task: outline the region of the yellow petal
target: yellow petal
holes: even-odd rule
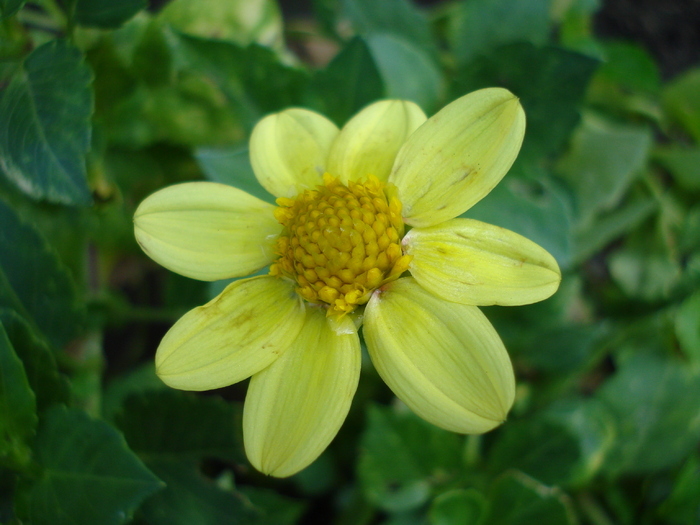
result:
[[[516,158],[523,139],[525,127],[525,114],[517,98],[507,90],[500,88],[488,88],[471,93],[458,99],[445,107],[414,132],[398,153],[389,181],[397,185],[406,223],[415,226],[429,226],[451,219],[464,212],[490,192],[506,173]]]
[[[271,263],[275,259],[274,243],[282,228],[273,215],[274,206],[231,186],[209,182],[192,182],[167,187],[151,195],[143,201],[135,212],[134,221],[136,239],[146,254],[161,265],[179,274],[196,279],[210,281],[247,275]]]
[[[167,332],[156,353],[156,372],[165,383],[174,388],[199,391],[223,387],[236,383],[258,372],[269,365],[285,351],[298,333],[304,321],[304,308],[289,282],[270,276],[262,276],[233,282],[217,297],[205,305],[194,309],[187,313]]]
[[[447,302],[428,293],[411,278],[403,278],[386,285],[371,298],[365,311],[364,334],[370,356],[379,374],[399,398],[421,417],[442,428],[460,433],[480,433],[488,431],[504,421],[514,399],[515,381],[509,357],[497,333],[478,307]]]
[[[340,178],[343,183],[373,175],[383,181],[387,180],[398,151],[408,138],[427,119],[422,110],[414,102],[399,100],[383,100],[370,105],[353,117],[343,128],[331,147],[328,163],[328,172]]]
[[[539,245],[509,230],[471,219],[455,219],[436,226],[412,229],[402,241],[408,254],[413,256],[409,269],[412,275],[421,286],[446,300],[473,305],[520,305],[533,303],[547,298],[557,290],[562,275],[555,259]]]
[[[331,144],[338,133],[338,129],[331,121],[319,114],[305,109],[293,108],[263,118],[255,127],[250,138],[250,158],[254,172],[260,184],[276,197],[293,197],[303,189],[312,188],[322,183],[322,175],[327,171],[326,163]]]
[[[306,323],[288,350],[270,366],[252,377],[245,402],[243,421],[244,442],[247,455],[254,467],[264,473],[279,477],[289,476],[305,468],[321,454],[336,435],[347,415],[357,386],[360,372],[361,354],[359,339],[352,321],[348,316],[341,320],[342,330],[332,327],[321,308],[308,308]]]

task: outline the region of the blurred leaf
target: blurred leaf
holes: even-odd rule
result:
[[[654,93],[659,91],[661,82],[659,70],[652,56],[641,47],[633,43],[618,41],[619,42],[604,42],[605,60],[598,71],[595,77],[601,77],[620,85],[624,90]]]
[[[665,110],[669,113],[670,117],[683,127],[694,138],[696,142],[700,142],[700,99],[697,95],[700,90],[700,68],[695,68],[687,71],[675,79],[663,89],[662,96]]]
[[[66,376],[59,372],[54,354],[44,341],[33,333],[29,324],[15,312],[7,309],[0,309],[0,320],[3,324],[8,336],[14,347],[17,354],[23,363],[25,372],[31,388],[36,396],[36,403],[39,413],[55,403],[68,403],[71,398],[70,385]]]
[[[549,0],[465,0],[458,5],[449,21],[448,37],[457,60],[460,64],[465,64],[477,57],[503,45],[519,42],[530,42],[541,45],[547,41],[549,34]]]
[[[344,10],[357,32],[364,36],[368,36],[377,34],[392,35],[414,47],[425,50],[430,54],[435,52],[435,46],[427,18],[413,4],[410,0],[385,0],[377,2],[376,0],[342,0]]]
[[[593,18],[595,14],[600,8],[600,0],[585,0],[563,1],[556,0],[551,3],[551,11],[553,22],[557,24],[558,40],[562,46],[593,57],[601,58],[603,54],[600,43],[594,35]]]
[[[697,292],[684,300],[680,306],[675,316],[675,331],[682,350],[688,359],[697,366],[700,365],[700,292]]]
[[[575,373],[591,361],[601,341],[608,332],[608,327],[605,323],[576,324],[568,322],[558,326],[521,328],[517,333],[513,334],[514,340],[507,346],[511,352],[530,366],[550,374],[554,377],[559,377],[563,374]]]
[[[487,463],[489,471],[496,475],[510,468],[517,469],[547,485],[566,485],[570,478],[575,467],[580,460],[579,444],[573,435],[562,424],[538,417],[508,423],[498,434],[495,442],[488,452]]]
[[[139,511],[149,525],[214,525],[227,524],[238,525],[257,524],[258,514],[250,503],[239,494],[220,489],[211,481],[203,477],[190,463],[164,459],[151,459],[147,464],[166,484],[166,488],[145,501]]]
[[[516,232],[539,244],[550,252],[562,267],[566,268],[570,264],[571,252],[571,209],[569,197],[559,184],[546,174],[523,163],[516,163],[507,176],[487,196],[466,212],[463,216],[500,226]]]
[[[605,42],[603,46],[604,61],[590,84],[587,96],[588,101],[593,105],[600,106],[613,113],[628,113],[635,117],[639,115],[659,123],[663,118],[657,98],[661,83],[659,70],[653,58],[642,48],[635,44],[626,42]]]
[[[614,447],[604,464],[604,470],[611,475],[648,472],[669,467],[675,465],[700,442],[700,405],[697,401],[700,397],[700,373],[692,371],[681,363],[644,352],[634,351],[622,362],[617,372],[597,391],[597,397],[609,407],[617,421],[619,434]]]
[[[115,416],[115,423],[124,435],[131,448],[143,458],[150,460],[171,460],[215,458],[245,464],[241,433],[241,410],[238,405],[227,403],[218,397],[205,397],[179,391],[168,389],[133,394],[126,399],[122,411]]]
[[[609,271],[614,280],[628,296],[650,301],[668,299],[681,279],[681,267],[667,244],[662,237],[657,227],[651,231],[637,230],[627,237],[623,246],[610,255],[608,259]]]
[[[18,494],[17,512],[21,519],[29,521],[34,525],[113,524],[127,523],[132,513],[144,499],[163,487],[162,483],[154,476],[128,448],[122,436],[113,428],[104,422],[92,419],[80,410],[54,407],[46,411],[41,419],[34,446],[35,458],[43,473],[35,483],[24,486]]]
[[[73,15],[78,24],[85,26],[106,29],[113,29],[118,27],[131,18],[138,12],[148,6],[147,0],[122,0],[115,2],[112,0],[76,0]]]
[[[578,205],[578,230],[585,230],[598,213],[612,209],[618,204],[636,176],[640,174],[646,164],[652,140],[651,131],[645,127],[615,124],[593,114],[586,114],[573,136],[570,149],[558,164],[558,172],[575,192]]]
[[[700,251],[700,203],[698,203],[689,210],[681,227],[678,240],[679,249],[683,255],[687,255],[695,251]]]
[[[22,362],[18,357],[0,321],[0,466],[21,467],[28,462],[31,453],[27,444],[28,440],[34,433],[37,424],[36,405],[36,400],[28,382]]]
[[[608,244],[639,225],[643,221],[651,216],[653,212],[657,210],[658,204],[654,198],[646,197],[632,200],[609,213],[597,217],[589,227],[575,234],[575,240],[574,245],[575,249],[573,258],[576,262],[581,262],[592,256]]]
[[[386,88],[386,97],[391,98],[410,100],[416,103],[429,113],[434,109],[443,89],[443,81],[441,73],[435,62],[425,50],[399,37],[389,34],[371,34],[366,37],[366,41]]]
[[[254,42],[269,46],[281,47],[283,30],[281,12],[275,0],[173,0],[167,4],[158,16],[159,20],[166,22],[178,30],[191,36],[232,42],[239,45],[245,46]]]
[[[556,422],[566,428],[571,435],[575,437],[578,442],[579,454],[579,462],[570,470],[567,485],[579,487],[584,486],[592,481],[603,466],[605,461],[615,442],[617,435],[614,417],[603,403],[594,398],[585,399],[577,398],[553,402],[544,412],[544,416],[547,420]]]
[[[197,71],[224,93],[230,103],[234,113],[248,131],[266,113],[277,111],[292,105],[299,105],[307,82],[307,74],[302,70],[283,64],[278,56],[270,49],[254,44],[244,48],[232,43],[223,41],[207,40],[182,34],[171,34],[169,38],[174,50],[178,68],[183,70]]]
[[[493,486],[489,494],[489,512],[485,521],[484,525],[542,525],[546,524],[567,525],[575,525],[576,521],[571,510],[569,498],[556,487],[549,487],[518,471],[512,471],[500,477]]]
[[[664,523],[675,525],[685,525],[696,523],[700,513],[700,459],[697,454],[690,456],[685,463],[676,479],[671,493],[658,509],[658,514],[664,519]]]
[[[56,255],[33,227],[20,221],[11,208],[0,201],[0,286],[0,306],[14,310],[34,326],[38,327],[46,338],[57,348],[61,348],[76,334],[83,317],[83,311],[74,285],[66,270],[59,262]]]
[[[590,79],[599,64],[597,60],[581,54],[550,46],[539,48],[529,44],[513,44],[493,51],[457,71],[457,82],[455,95],[485,87],[499,86],[507,88],[520,98],[527,117],[527,130],[522,150],[520,154],[521,159],[537,160],[542,155],[558,152],[566,143],[571,132],[579,120],[579,107]]]
[[[250,162],[249,151],[247,145],[228,148],[199,148],[195,150],[194,155],[200,167],[208,180],[230,185],[243,190],[267,202],[274,202],[274,198],[262,187],[255,176]]]
[[[455,489],[444,493],[435,498],[431,504],[428,515],[430,525],[474,525],[481,522],[479,520],[484,517],[487,504],[486,499],[483,494],[473,489]]]
[[[116,48],[115,53],[121,49],[130,51],[125,58],[125,63],[131,66],[125,76],[133,75],[143,80],[146,84],[153,86],[166,85],[172,82],[174,74],[172,53],[161,24],[154,20],[147,21],[147,17],[141,17],[132,24],[128,25],[120,32],[113,36],[112,42]],[[128,49],[129,43],[124,42],[126,34],[137,43],[133,49]]]
[[[24,4],[27,0],[0,0],[0,20],[8,17],[12,15],[18,11]]]
[[[674,145],[658,148],[654,152],[654,159],[666,169],[670,172],[674,179],[681,189],[696,192],[700,191],[700,147],[690,148]]]
[[[273,490],[258,488],[250,486],[238,486],[237,491],[250,501],[261,515],[255,521],[255,525],[293,525],[297,523],[302,523],[299,520],[306,506],[301,501],[286,497]]]
[[[368,409],[368,425],[361,439],[361,451],[358,466],[358,475],[366,497],[383,509],[393,512],[409,510],[424,504],[431,493],[431,483],[447,482],[459,468],[462,437],[438,428],[422,420],[407,410],[400,412],[376,405],[370,405]]]
[[[325,115],[339,125],[343,124],[358,111],[371,102],[384,96],[384,87],[380,73],[367,45],[362,38],[356,37],[347,44],[345,48],[333,59],[326,69],[316,72],[311,81],[308,96],[308,103],[315,109]]]
[[[79,50],[63,40],[54,40],[35,49],[26,59],[0,97],[0,165],[10,181],[31,197],[69,205],[89,205],[92,199],[86,178],[85,156],[90,147],[91,135],[92,92],[90,88],[91,74]]]
[[[107,385],[103,392],[102,399],[102,408],[101,413],[106,420],[111,421],[118,415],[122,408],[126,399],[133,394],[140,393],[146,394],[146,393],[167,388],[167,386],[158,377],[155,372],[155,364],[152,360],[137,368],[133,369],[128,373],[111,380]]]

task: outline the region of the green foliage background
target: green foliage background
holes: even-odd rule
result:
[[[0,1],[0,522],[7,524],[264,524],[323,523],[343,525],[698,524],[700,513],[700,67],[663,83],[654,60],[635,43],[598,40],[590,30],[596,0],[459,0],[422,11],[407,0],[316,0],[312,20],[286,28],[274,0],[173,0],[163,8],[147,10],[146,0]],[[520,97],[529,121],[521,156],[502,183],[466,215],[512,229],[545,246],[565,271],[560,291],[548,301],[524,308],[485,308],[509,349],[519,378],[517,400],[508,423],[483,437],[465,437],[440,430],[417,418],[394,400],[367,360],[349,419],[334,442],[315,464],[288,480],[267,479],[248,466],[241,445],[240,421],[245,384],[202,395],[168,390],[155,376],[151,359],[161,336],[180,315],[216,294],[224,284],[191,282],[154,265],[138,249],[132,235],[132,211],[146,195],[167,184],[201,178],[235,185],[270,201],[251,173],[245,142],[253,126],[264,114],[297,104],[323,112],[340,125],[367,103],[382,97],[411,99],[430,114],[462,94],[486,86],[505,86]]]

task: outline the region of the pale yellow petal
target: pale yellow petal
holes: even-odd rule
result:
[[[383,181],[387,180],[398,151],[412,133],[427,120],[422,110],[414,102],[399,100],[383,100],[370,105],[358,113],[344,126],[331,147],[328,163],[328,171],[345,183],[349,180],[358,180],[372,174]]]
[[[166,334],[156,352],[156,372],[165,383],[174,388],[199,391],[227,386],[247,378],[268,366],[284,352],[297,335],[303,324],[305,316],[304,307],[293,288],[287,281],[269,276],[263,276],[233,282],[217,297],[205,305],[187,312]]]
[[[372,296],[365,311],[364,335],[371,358],[379,374],[396,395],[419,416],[440,427],[460,433],[480,433],[488,431],[503,422],[514,400],[515,382],[509,357],[496,331],[477,307],[448,302],[438,298],[426,291],[411,278],[403,278],[386,285]]]
[[[210,281],[247,275],[271,263],[274,259],[274,243],[282,228],[273,215],[274,206],[231,186],[210,182],[192,182],[167,187],[151,195],[140,204],[134,215],[135,238],[145,253],[155,261],[174,272],[195,279]]]
[[[257,179],[270,193],[277,197],[293,197],[302,190],[312,188],[322,183],[322,177],[325,172],[328,154],[332,143],[338,133],[338,128],[329,120],[320,114],[304,109],[292,108],[284,111],[266,116],[255,126],[250,139],[250,160]]]
[[[517,98],[510,91],[500,88],[487,88],[465,95],[445,107],[414,132],[398,153],[389,181],[397,185],[406,223],[415,226],[430,226],[458,216],[488,194],[509,170],[519,151],[525,131],[525,114]]]
[[[270,366],[252,377],[245,402],[243,421],[244,442],[247,455],[254,467],[264,473],[279,477],[289,476],[305,468],[321,454],[336,435],[347,415],[359,380],[361,357],[359,338],[351,319],[346,317],[340,321],[342,328],[331,326],[323,310],[311,307],[307,309],[307,318],[303,328],[288,350]]]
[[[546,299],[556,291],[561,280],[561,274],[557,262],[546,250],[535,243],[509,230],[471,219],[455,219],[436,226],[412,229],[402,240],[406,253],[413,256],[409,269],[412,275],[422,287],[445,299],[463,304],[480,305],[505,305],[509,306],[528,304]]]

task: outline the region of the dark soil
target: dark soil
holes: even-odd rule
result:
[[[596,34],[604,38],[628,40],[635,42],[647,50],[656,60],[665,79],[671,78],[691,67],[700,65],[700,0],[609,0],[603,2],[602,7],[596,15],[594,21]]]

